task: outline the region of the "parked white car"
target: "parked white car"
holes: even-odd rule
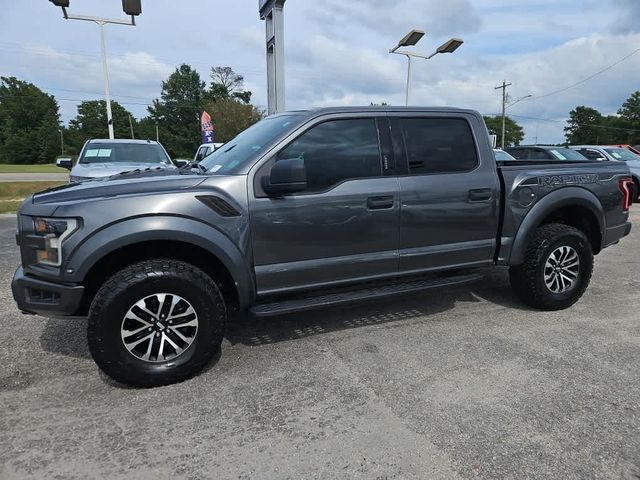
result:
[[[146,140],[120,139],[91,139],[85,143],[78,157],[78,162],[74,166],[70,159],[57,159],[57,165],[70,170],[69,182],[76,182],[111,176],[116,174],[134,170],[154,169],[158,168],[169,169],[177,168],[162,145],[156,141]]]
[[[223,143],[210,143],[206,144],[201,144],[198,149],[194,157],[194,162],[199,162],[211,153],[212,153],[223,145]]]

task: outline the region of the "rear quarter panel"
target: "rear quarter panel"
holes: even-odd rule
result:
[[[504,181],[504,217],[501,235],[501,247],[498,258],[500,264],[520,263],[512,254],[530,231],[535,228],[550,214],[559,208],[575,205],[587,208],[598,218],[603,247],[607,245],[607,232],[623,227],[628,220],[628,213],[624,213],[622,207],[623,195],[618,186],[619,179],[630,176],[628,168],[618,162],[592,162],[583,163],[534,165],[508,165],[500,168]]]

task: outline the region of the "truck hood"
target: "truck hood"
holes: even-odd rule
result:
[[[201,183],[210,176],[200,175],[189,170],[177,169],[155,169],[143,171],[135,171],[83,182],[69,184],[53,188],[34,194],[31,201],[35,204],[44,204],[79,201],[118,196],[172,192],[191,188]]]
[[[143,163],[107,162],[102,163],[77,163],[71,171],[71,176],[76,177],[88,177],[92,178],[103,177],[108,177],[119,173],[137,170],[153,169],[157,168],[176,169],[175,165],[164,165],[157,163]]]

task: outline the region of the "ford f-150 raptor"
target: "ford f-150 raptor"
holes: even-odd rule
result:
[[[581,298],[591,279],[594,255],[631,232],[628,217],[634,183],[624,162],[598,161],[496,161],[482,116],[471,110],[444,108],[351,107],[285,112],[258,122],[206,158],[194,169],[139,171],[47,190],[29,197],[19,209],[17,238],[22,261],[12,282],[13,294],[21,311],[48,316],[87,316],[89,350],[100,368],[117,381],[139,386],[154,386],[180,381],[200,371],[221,346],[226,324],[237,311],[250,310],[255,316],[269,316],[362,300],[464,284],[480,277],[475,269],[508,265],[513,290],[524,303],[543,310],[565,309]]]

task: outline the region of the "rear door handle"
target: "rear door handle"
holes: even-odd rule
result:
[[[393,208],[394,204],[394,198],[391,194],[390,196],[385,196],[367,197],[367,208],[371,210],[386,209]]]
[[[488,201],[492,199],[493,191],[489,188],[485,188],[481,189],[477,189],[471,190],[470,189],[468,197],[470,202],[477,202]]]

